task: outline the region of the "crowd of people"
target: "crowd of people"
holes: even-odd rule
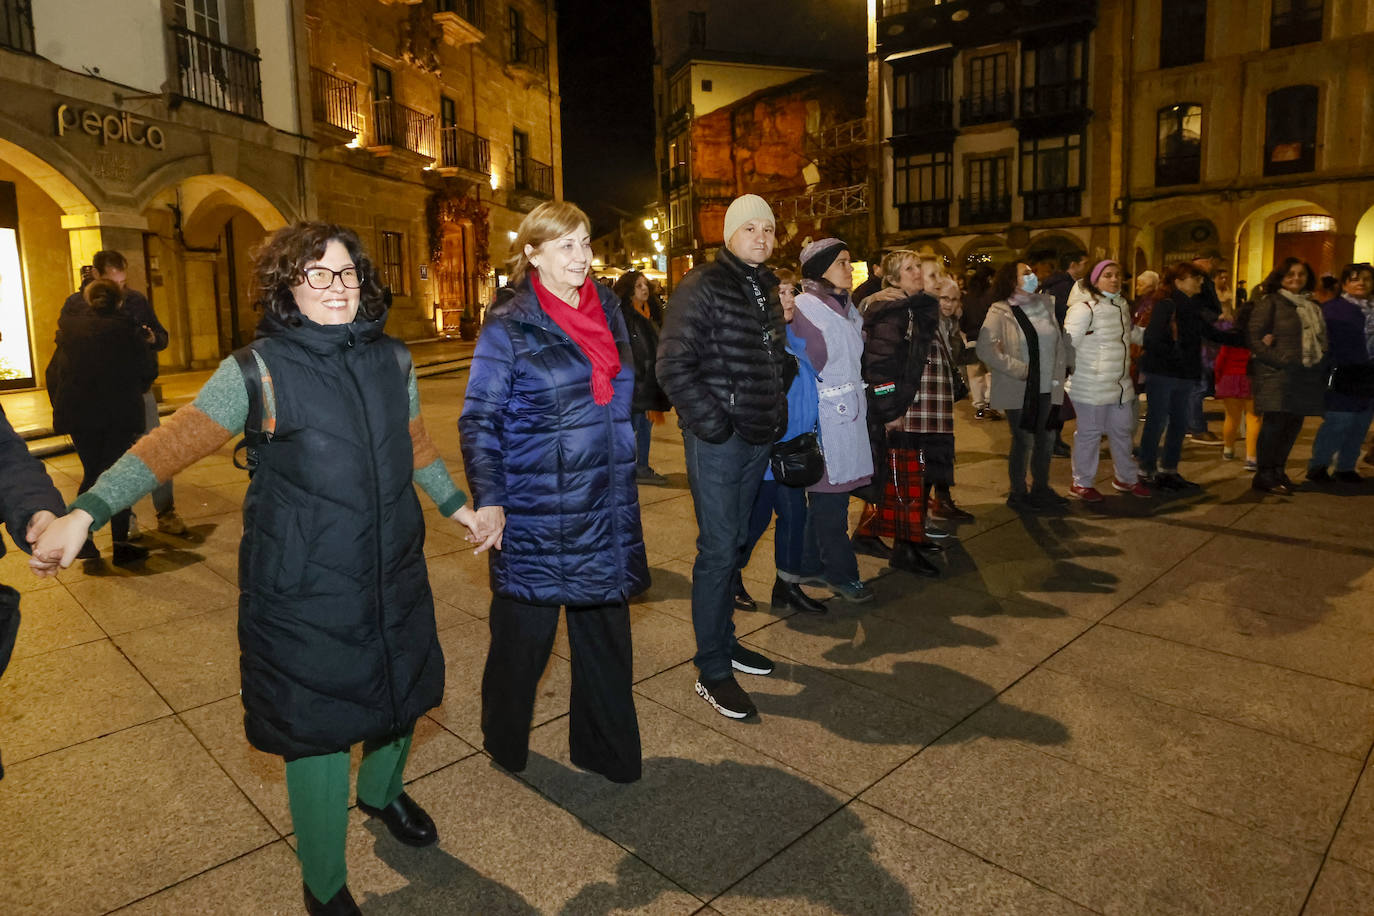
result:
[[[255,748],[282,757],[308,913],[357,914],[345,870],[350,748],[363,745],[355,801],[404,844],[436,843],[437,826],[403,788],[415,720],[442,700],[444,670],[423,548],[425,527],[417,486],[489,561],[491,638],[480,690],[484,748],[503,769],[525,769],[537,684],[566,615],[572,674],[568,743],[573,764],[617,783],[639,780],[643,763],[633,693],[629,601],[650,586],[637,486],[669,483],[650,464],[652,429],[676,412],[698,532],[690,589],[698,695],[723,716],[742,720],[759,712],[736,674],[771,675],[775,662],[735,638],[734,612],[758,607],[741,575],[768,525],[775,524],[773,610],[827,613],[814,589],[856,604],[875,600],[857,562],[861,552],[922,578],[941,574],[931,555],[950,546],[953,524],[974,518],[955,501],[956,403],[969,398],[974,421],[1007,423],[1008,506],[1020,513],[1060,512],[1071,500],[1105,501],[1096,484],[1103,437],[1111,450],[1111,490],[1138,500],[1199,487],[1179,473],[1184,441],[1219,442],[1229,460],[1242,437],[1255,490],[1286,495],[1296,486],[1284,472],[1305,416],[1322,416],[1305,477],[1319,487],[1360,482],[1355,466],[1374,415],[1374,272],[1366,263],[1344,267],[1334,296],[1317,302],[1312,268],[1297,258],[1284,259],[1248,299],[1228,284],[1216,252],[1134,278],[1113,258],[1031,256],[953,277],[938,260],[907,249],[890,251],[856,290],[851,247],[838,237],[810,240],[794,265],[773,267],[777,223],[766,200],[747,194],[730,203],[717,255],[688,273],[663,303],[644,274],[628,272],[610,290],[591,275],[590,220],[571,202],[548,202],[527,215],[515,236],[508,284],[489,308],[473,357],[459,428],[470,505],[426,432],[408,349],[384,333],[389,300],[360,238],[344,226],[305,222],[276,231],[257,253],[258,339],[224,360],[189,405],[154,429],[142,407],[166,336],[123,283],[123,261],[113,251],[63,316],[53,382],[54,409],[76,442],[86,478],[67,509],[0,414],[0,514],[40,577],[95,554],[90,532],[110,523],[119,565],[143,559],[130,543],[128,508],[242,433],[250,469],[239,564],[239,630],[245,734]],[[18,623],[17,593],[0,588],[0,671]],[[1220,439],[1206,429],[1202,401],[1213,388],[1227,415]],[[1050,485],[1055,455],[1072,458],[1068,496]],[[864,503],[851,531],[851,501]]]

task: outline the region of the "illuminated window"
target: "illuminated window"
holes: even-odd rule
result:
[[[1200,181],[1202,106],[1192,103],[1183,103],[1161,109],[1157,112],[1157,153],[1155,175],[1155,185],[1162,186],[1195,183]]]
[[[1335,230],[1335,221],[1332,217],[1318,214],[1306,214],[1285,219],[1278,222],[1275,227],[1275,232],[1281,234],[1317,232],[1331,232]]]

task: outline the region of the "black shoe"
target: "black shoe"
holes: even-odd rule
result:
[[[757,709],[747,694],[738,684],[732,675],[719,680],[705,681],[698,679],[695,685],[696,693],[705,700],[722,715],[734,719],[742,719],[757,715]]]
[[[928,514],[929,518],[942,521],[974,521],[974,515],[959,507],[950,498],[937,498],[931,501]]]
[[[946,539],[941,541],[931,540],[927,539],[919,542],[913,542],[915,547],[921,551],[929,553],[940,553],[952,547],[958,541],[951,539]]]
[[[1252,489],[1277,495],[1287,496],[1292,494],[1293,489],[1281,481],[1258,472],[1252,480]]]
[[[856,535],[850,539],[855,552],[875,557],[881,559],[887,559],[891,557],[893,551],[878,536]]]
[[[374,808],[358,799],[358,809],[371,816],[381,819],[393,836],[402,843],[415,847],[422,847],[432,845],[438,840],[437,828],[428,814],[403,791],[393,802],[383,808]]]
[[[1176,472],[1165,471],[1155,475],[1153,486],[1159,489],[1179,491],[1201,489],[1201,485],[1186,479]]]
[[[94,544],[92,539],[88,538],[76,555],[76,558],[86,560],[95,559],[99,559],[101,555],[98,549]]]
[[[1006,500],[1006,505],[1014,511],[1021,513],[1032,513],[1037,511],[1036,507],[1031,501],[1028,494],[1024,493],[1016,493],[1014,492],[1009,494]]]
[[[908,541],[899,541],[895,544],[893,556],[888,562],[892,568],[929,578],[937,578],[940,574],[939,569],[924,556],[918,548],[918,544]]]
[[[1072,453],[1070,446],[1066,443],[1062,441],[1056,441],[1053,446],[1053,457],[1060,458],[1070,458]]]
[[[1035,489],[1029,495],[1028,500],[1034,508],[1040,511],[1051,511],[1061,509],[1069,505],[1069,499],[1047,487],[1042,489]]]
[[[1333,477],[1324,466],[1323,468],[1309,468],[1306,473],[1306,482],[1317,485],[1328,485],[1333,482]]]
[[[1342,483],[1358,485],[1364,482],[1365,478],[1353,469],[1346,471],[1337,471],[1332,476],[1334,480]]]
[[[947,530],[938,526],[927,520],[923,527],[924,536],[928,539],[946,539],[951,537],[951,533]]]
[[[771,602],[774,610],[790,609],[810,613],[822,614],[827,613],[828,609],[824,603],[810,597],[801,589],[800,585],[777,578],[772,593]]]
[[[742,645],[737,644],[732,648],[731,657],[732,666],[735,670],[754,675],[765,676],[770,675],[774,670],[775,666],[773,662],[765,656]]]
[[[737,586],[733,598],[733,606],[735,610],[748,611],[752,611],[757,609],[757,603],[749,594],[741,582]]]
[[[121,541],[113,543],[112,556],[112,562],[114,566],[125,567],[140,563],[148,558],[149,552],[146,548],[125,541]]]
[[[345,884],[327,903],[323,903],[316,899],[307,886],[303,886],[305,907],[307,912],[311,916],[362,916],[361,912]]]

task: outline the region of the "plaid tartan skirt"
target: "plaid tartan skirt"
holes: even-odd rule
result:
[[[885,463],[874,471],[875,483],[879,478],[884,482],[878,503],[874,506],[875,514],[866,532],[875,536],[919,542],[924,540],[923,470],[920,449],[898,447],[887,449]]]

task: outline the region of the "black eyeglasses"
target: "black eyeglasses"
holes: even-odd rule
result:
[[[315,267],[304,271],[306,283],[313,289],[324,290],[332,287],[335,277],[339,278],[345,288],[356,289],[360,287],[362,278],[361,272],[354,266],[337,271],[324,267]]]

